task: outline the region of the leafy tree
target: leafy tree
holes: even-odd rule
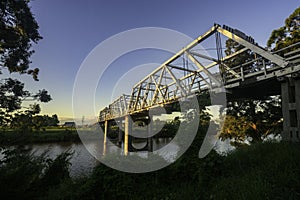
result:
[[[235,100],[228,102],[227,111],[227,115],[225,119],[225,123],[220,137],[224,139],[229,138],[235,138],[237,143],[242,142],[245,138],[250,137],[253,139],[253,142],[260,141],[263,139],[262,138],[270,134],[280,134],[280,130],[282,129],[282,120],[281,103],[281,99],[277,96],[268,98],[265,100],[241,99]]]
[[[29,132],[32,130],[41,130],[39,129],[45,130],[46,127],[53,126],[57,126],[59,122],[58,118],[56,114],[51,116],[51,117],[47,115],[35,115],[38,114],[40,109],[39,108],[38,104],[34,104],[34,106],[32,106],[37,108],[32,108],[26,112],[24,113],[19,113],[15,114],[11,121],[10,126],[10,127],[15,129],[16,130],[24,132]]]
[[[51,119],[49,124],[47,125],[52,126],[58,126],[58,125],[60,121],[58,120],[58,116],[55,114],[51,116]]]
[[[299,7],[285,20],[285,24],[284,26],[279,28],[280,29],[273,30],[269,39],[267,42],[267,46],[273,48],[274,48],[275,51],[288,46],[295,43],[300,42],[300,7]]]
[[[28,5],[30,1],[26,0],[5,0],[0,2],[0,75],[4,70],[10,73],[28,74],[32,76],[34,80],[38,81],[38,74],[39,70],[38,68],[30,69],[29,66],[31,62],[30,57],[34,52],[31,48],[32,44],[37,42],[42,38],[38,31],[39,27],[32,14]],[[23,100],[37,100],[41,102],[47,102],[51,100],[51,97],[46,90],[41,90],[37,93],[33,94],[24,89],[24,84],[15,79],[7,78],[2,78],[0,81],[0,123],[2,126],[10,122],[10,119],[13,113],[21,109]]]
[[[13,0],[5,0],[0,2],[0,31],[1,29],[0,38],[0,49],[1,57],[0,55],[1,69],[5,68],[11,72],[27,73],[32,75],[35,80],[38,80],[37,76],[39,71],[38,68],[34,69],[29,69],[30,57],[35,51],[31,50],[32,42],[36,43],[42,38],[39,33],[38,30],[39,27],[32,14],[28,5],[29,1],[21,0],[17,1]]]

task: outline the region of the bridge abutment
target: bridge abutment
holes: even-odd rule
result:
[[[283,140],[299,142],[300,140],[300,132],[299,134],[300,128],[300,79],[298,78],[287,77],[283,79],[282,78],[281,87],[282,104],[283,124],[283,130],[282,134]]]

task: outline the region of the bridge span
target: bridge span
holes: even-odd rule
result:
[[[245,98],[259,99],[266,96],[281,95],[282,100],[283,126],[282,136],[284,140],[300,141],[299,130],[300,132],[300,42],[294,44],[275,52],[269,50],[258,45],[253,38],[238,30],[225,25],[221,26],[216,24],[205,33],[197,38],[166,61],[151,73],[133,86],[131,94],[123,94],[109,105],[100,111],[99,118],[99,123],[104,129],[104,142],[105,144],[110,125],[115,121],[122,123],[125,122],[124,129],[123,145],[125,155],[130,151],[131,145],[130,136],[133,122],[137,119],[142,119],[147,123],[153,120],[149,114],[150,110],[154,110],[163,107],[168,114],[178,110],[177,103],[208,91],[212,94],[214,93],[225,92],[228,99]],[[222,38],[230,39],[239,44],[239,49],[226,55],[222,46]],[[200,46],[208,40],[215,40],[215,48],[208,55]],[[151,151],[152,137],[148,136],[148,150]],[[121,143],[122,136],[120,131],[119,139]],[[151,136],[151,127],[149,126],[148,131]]]

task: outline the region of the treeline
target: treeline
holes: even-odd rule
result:
[[[2,127],[3,128],[5,127],[14,129],[15,131],[24,132],[30,132],[34,130],[37,131],[41,130],[45,130],[46,127],[54,126],[58,126],[59,122],[57,115],[55,114],[51,116],[45,115],[30,115],[22,113],[20,114],[15,114],[13,118],[11,120],[7,125]]]

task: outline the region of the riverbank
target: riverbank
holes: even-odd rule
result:
[[[42,130],[36,131],[25,132],[14,130],[0,130],[0,146],[21,145],[40,143],[61,142],[80,142],[80,138],[75,127],[71,128],[57,127],[49,127]],[[162,138],[173,138],[177,132],[178,128],[177,124],[168,123],[160,130],[153,130],[158,132],[154,137],[155,139]],[[115,127],[114,129],[110,129],[108,133],[107,137],[113,141],[118,141],[119,130]],[[94,137],[96,132],[95,128],[80,128],[81,133],[90,134],[91,140],[99,138]],[[134,130],[137,132],[142,132],[146,130],[146,128],[142,128],[136,127]],[[135,140],[136,141],[140,140],[137,137]]]
[[[37,143],[58,142],[80,142],[80,139],[76,130],[77,129],[46,129],[48,130],[37,131],[26,133],[14,131],[13,130],[5,131],[0,132],[0,146],[20,145],[33,143]]]
[[[100,163],[94,168],[90,174],[75,178],[70,177],[68,168],[71,155],[67,153],[61,155],[54,160],[45,162],[46,158],[28,156],[25,151],[8,152],[8,158],[5,165],[0,165],[0,192],[3,197],[11,197],[11,199],[131,199],[227,199],[300,199],[300,143],[258,143],[238,148],[227,156],[221,156],[213,151],[203,159],[198,159],[198,153],[201,141],[198,136],[186,153],[175,162],[167,167],[157,171],[143,174],[133,174],[116,171]]]

